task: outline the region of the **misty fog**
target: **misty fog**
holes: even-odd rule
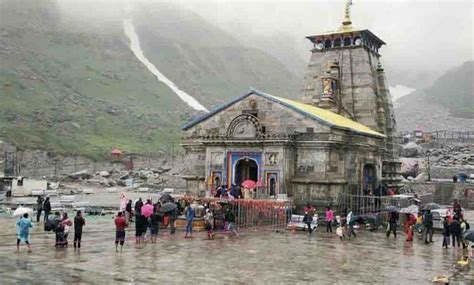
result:
[[[388,44],[381,49],[382,60],[386,68],[398,73],[418,71],[433,71],[439,73],[473,59],[474,55],[473,20],[474,6],[471,0],[455,1],[384,1],[354,0],[351,8],[353,26],[357,28],[368,28]],[[342,21],[345,1],[299,0],[295,1],[287,0],[274,1],[266,0],[178,0],[154,0],[140,1],[122,0],[80,1],[65,1],[59,2],[66,16],[85,22],[103,22],[105,26],[118,18],[123,18],[137,3],[141,5],[154,2],[165,3],[180,6],[184,9],[190,9],[211,23],[219,27],[247,45],[252,45],[256,39],[265,38],[278,39],[287,46],[294,49],[299,57],[298,61],[308,62],[310,45],[305,36],[337,29]],[[268,42],[275,45],[279,40]]]

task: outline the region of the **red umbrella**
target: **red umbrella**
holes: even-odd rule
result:
[[[256,182],[252,180],[245,180],[241,185],[246,188],[250,189],[254,189],[256,186]]]

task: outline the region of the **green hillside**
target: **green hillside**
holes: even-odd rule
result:
[[[474,118],[474,75],[473,71],[474,67],[474,61],[470,61],[465,63],[461,66],[450,71],[441,76],[431,87],[426,90],[427,98],[448,108],[452,115],[461,117]]]
[[[121,26],[109,27],[109,32],[80,31],[68,24],[67,19],[62,19],[53,1],[26,1],[1,1],[0,6],[0,63],[0,136],[4,136],[22,147],[42,148],[64,153],[75,153],[94,157],[103,156],[113,145],[131,151],[157,151],[176,141],[179,134],[178,125],[189,110],[167,87],[159,83],[133,56],[127,47],[128,41],[122,33]]]
[[[81,22],[64,15],[54,0],[0,0],[0,137],[5,137],[23,148],[40,148],[65,154],[75,154],[98,158],[104,157],[112,147],[118,147],[130,152],[155,152],[169,149],[171,145],[179,142],[180,131],[179,126],[197,113],[184,104],[168,87],[158,81],[135,57],[128,47],[129,42],[123,31],[122,21],[125,16],[132,16],[145,54],[159,69],[182,89],[191,94],[209,108],[246,91],[251,86],[281,95],[297,94],[296,78],[274,58],[260,50],[243,47],[229,35],[189,12],[158,4],[151,3],[134,11],[132,15],[122,15],[116,18],[107,18],[107,24]]]

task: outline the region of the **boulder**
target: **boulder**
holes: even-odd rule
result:
[[[418,182],[422,182],[426,180],[425,178],[425,174],[423,173],[421,173],[417,175],[414,179],[414,181]]]
[[[169,172],[172,168],[168,166],[163,166],[158,169],[160,169],[162,173]]]
[[[100,171],[99,174],[101,177],[109,177],[110,175],[110,173],[106,171]]]
[[[411,142],[403,146],[401,154],[404,157],[415,157],[422,153],[422,147],[413,142]]]
[[[90,179],[92,176],[90,172],[88,170],[84,169],[84,170],[79,171],[68,175],[69,178],[78,180],[79,179],[83,180],[86,179]]]

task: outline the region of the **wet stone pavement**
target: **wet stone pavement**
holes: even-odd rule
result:
[[[397,239],[385,237],[382,231],[372,233],[361,230],[355,239],[342,241],[334,234],[326,234],[322,227],[311,236],[301,232],[242,231],[237,239],[223,234],[212,240],[207,240],[204,233],[199,233],[192,239],[184,239],[181,231],[170,237],[167,231],[161,231],[157,244],[146,244],[137,249],[133,237],[134,231],[127,232],[127,240],[122,253],[115,253],[113,220],[111,216],[99,217],[87,217],[81,250],[76,252],[72,246],[72,233],[69,237],[70,248],[64,249],[54,249],[54,234],[42,232],[42,223],[33,229],[31,239],[33,252],[28,254],[25,246],[21,247],[19,254],[15,254],[15,218],[0,218],[0,284],[7,284],[125,284],[129,283],[162,284],[202,283],[211,284],[233,283],[254,284],[310,283],[317,284],[431,284],[430,279],[439,274],[454,274],[451,284],[474,284],[473,271],[466,270],[455,274],[451,266],[462,257],[462,249],[445,249],[441,248],[441,235],[435,234],[435,244],[426,245],[416,239],[414,243],[406,243],[404,235],[399,235]]]

